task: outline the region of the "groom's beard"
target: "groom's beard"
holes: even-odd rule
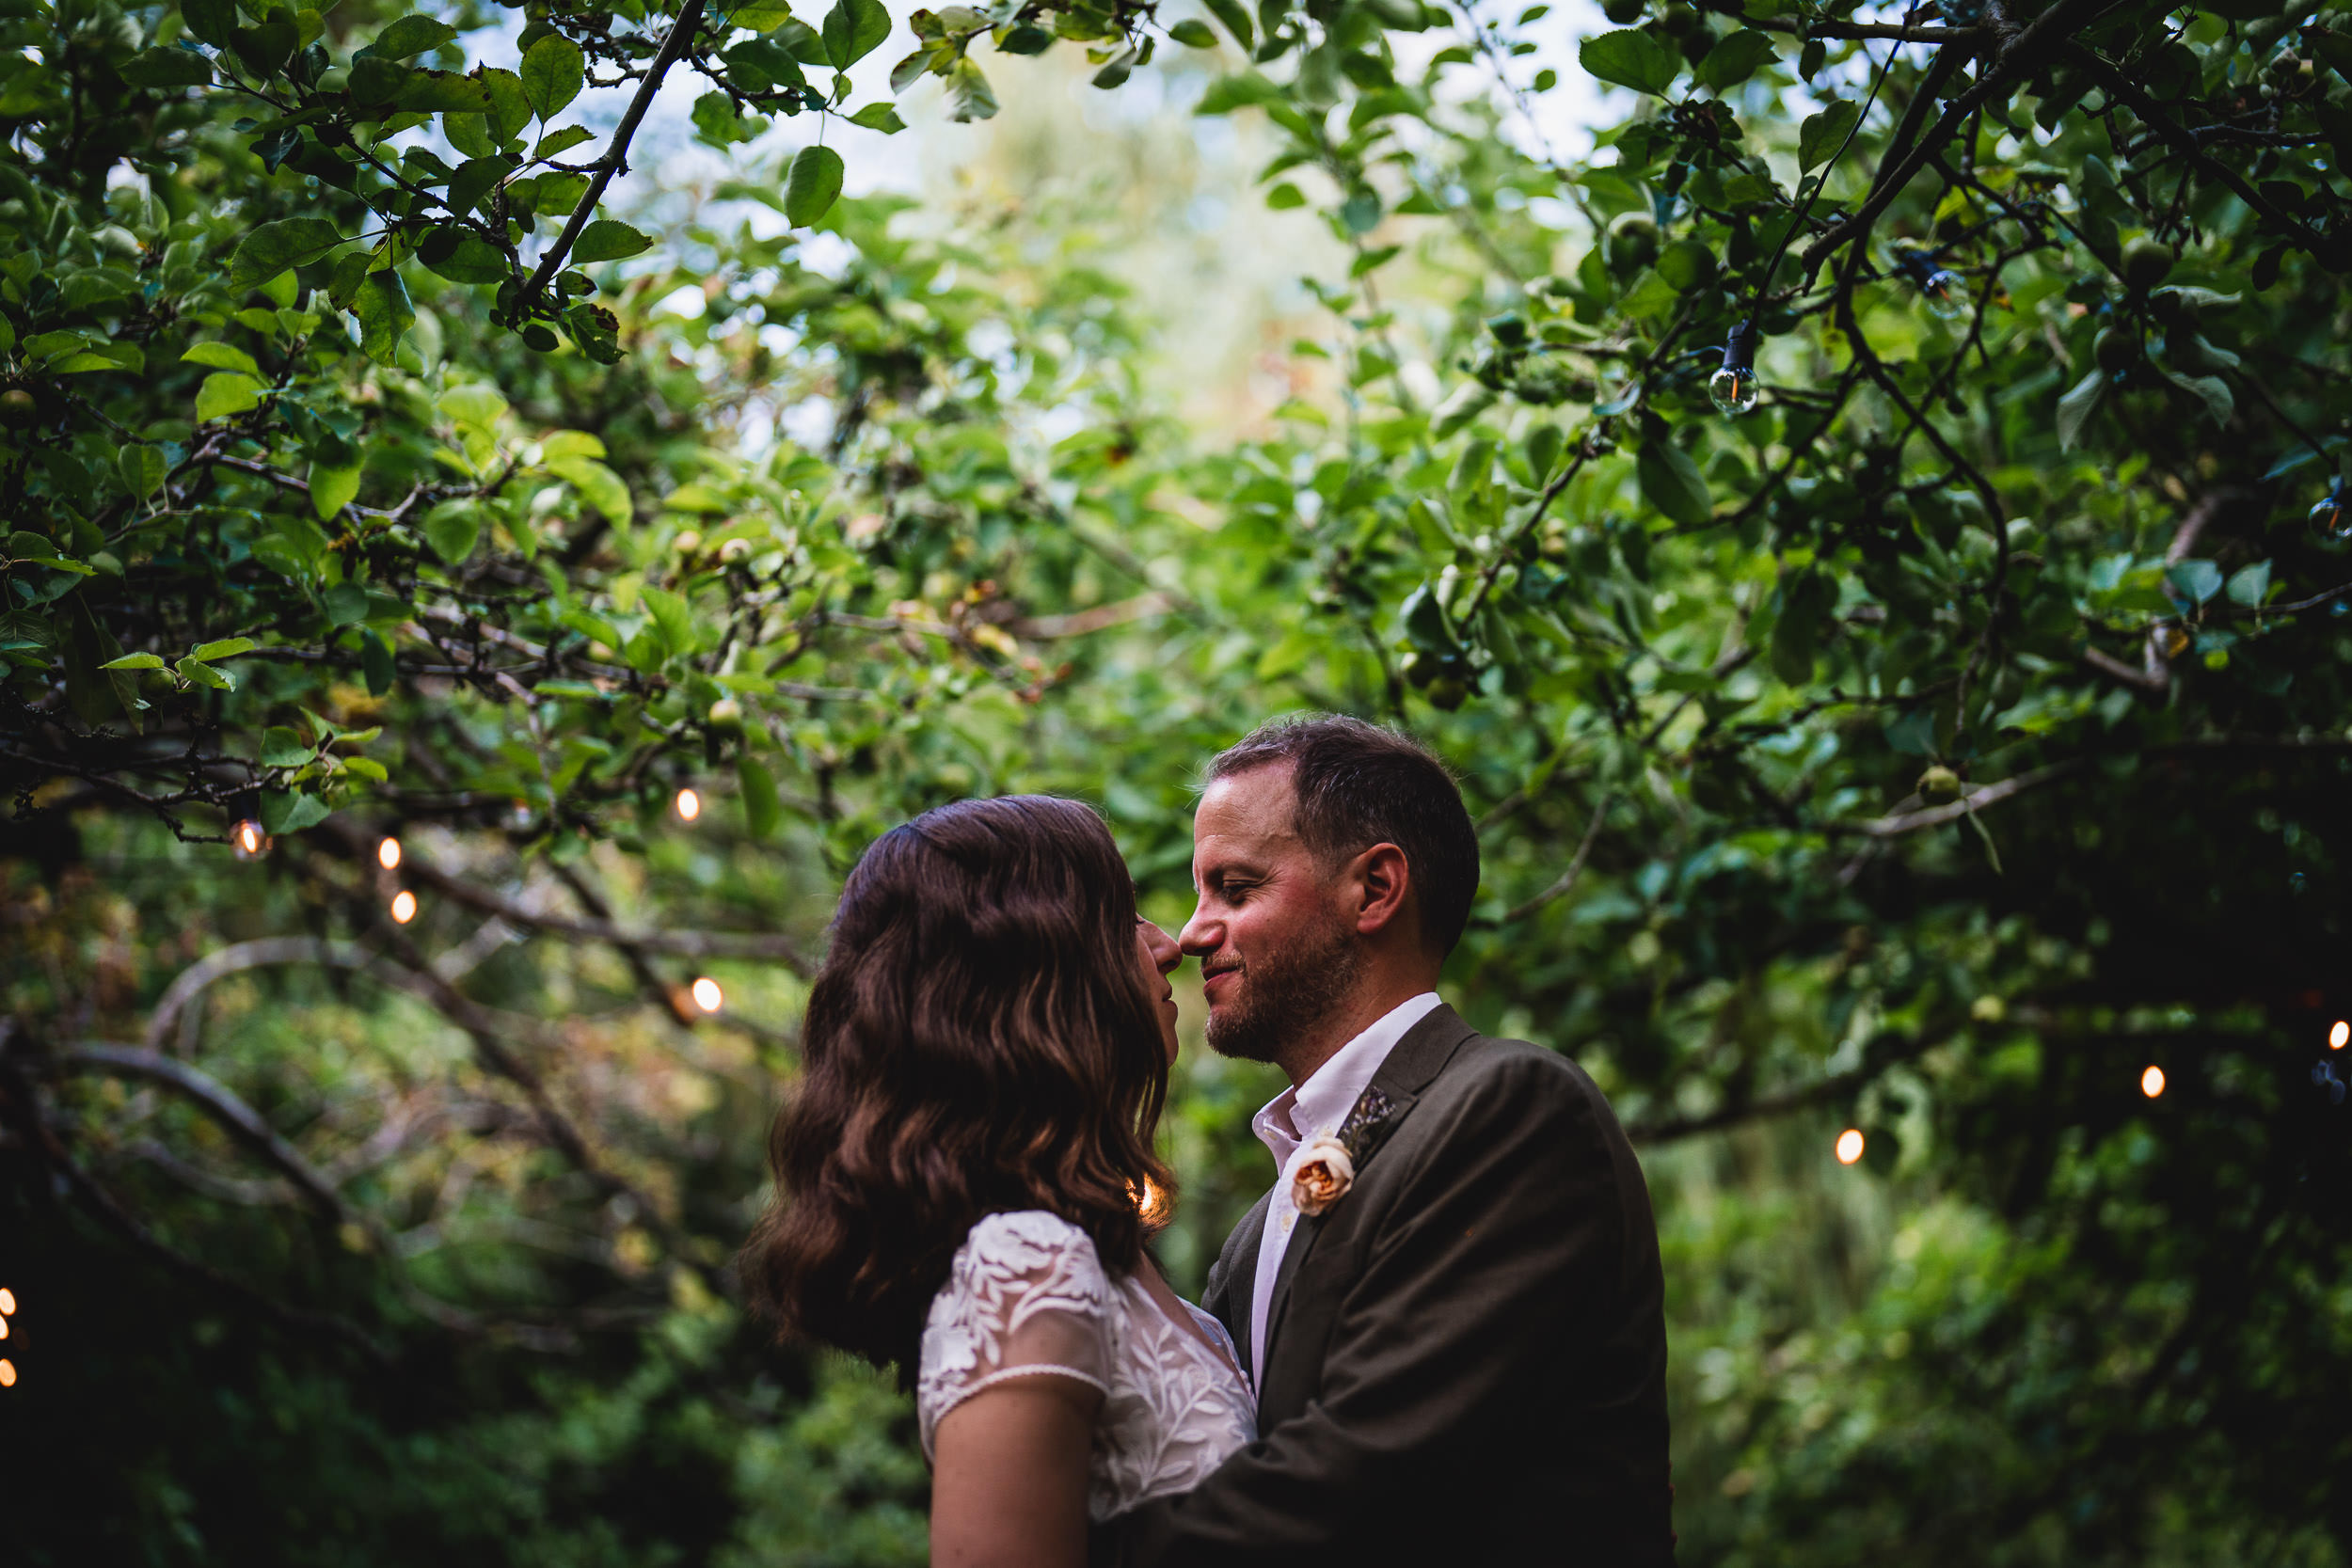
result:
[[[1274,1063],[1286,1044],[1311,1031],[1354,988],[1364,956],[1351,930],[1336,921],[1292,946],[1245,962],[1241,993],[1234,1003],[1211,1013],[1204,1035],[1210,1046],[1225,1056],[1252,1061]]]

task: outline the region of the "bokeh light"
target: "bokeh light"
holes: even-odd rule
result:
[[[396,837],[387,836],[379,841],[376,851],[376,857],[380,865],[388,871],[397,869],[402,863],[403,853],[402,844]]]
[[[12,1362],[7,1359],[0,1359],[0,1387],[13,1387],[17,1380],[16,1370]]]
[[[11,1291],[6,1288],[0,1288],[0,1316],[14,1314],[17,1308],[17,1302]]]
[[[397,924],[405,925],[412,921],[418,911],[418,901],[413,892],[404,889],[396,894],[391,901],[390,911],[392,917]]]
[[[2139,1083],[2142,1093],[2151,1100],[2160,1097],[2165,1091],[2167,1085],[2166,1076],[2160,1067],[2150,1065],[2142,1073]]]
[[[694,1004],[706,1013],[714,1013],[720,1010],[723,1004],[723,994],[721,987],[715,980],[707,976],[700,976],[691,983],[691,993]]]
[[[269,846],[269,839],[257,821],[248,818],[240,820],[232,826],[230,834],[233,850],[240,859],[253,859],[263,853]]]
[[[2352,1021],[2339,1020],[2332,1025],[2328,1037],[2328,1045],[2331,1050],[2344,1050],[2348,1042],[2352,1042]]]
[[[1835,1147],[1836,1157],[1841,1164],[1851,1165],[1859,1161],[1864,1151],[1865,1142],[1864,1134],[1857,1129],[1849,1128],[1839,1134]]]
[[[702,810],[702,804],[698,793],[691,787],[683,787],[677,791],[675,800],[675,808],[677,816],[682,821],[691,822],[697,819]]]

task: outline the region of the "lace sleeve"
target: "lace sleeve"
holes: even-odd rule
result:
[[[1110,1285],[1090,1239],[1075,1226],[1047,1212],[1032,1211],[988,1215],[973,1227],[930,1309],[922,1341],[916,1390],[920,1435],[927,1459],[933,1456],[936,1426],[950,1409],[986,1387],[1019,1376],[1057,1375],[1072,1378],[1107,1393],[1113,1327]]]

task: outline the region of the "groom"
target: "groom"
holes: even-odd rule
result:
[[[1236,1228],[1209,1275],[1203,1304],[1230,1328],[1258,1393],[1260,1434],[1191,1494],[1150,1501],[1104,1531],[1097,1554],[1140,1568],[1200,1564],[1584,1564],[1643,1568],[1672,1563],[1661,1260],[1642,1171],[1605,1099],[1573,1061],[1533,1044],[1484,1037],[1438,999],[1433,987],[1468,918],[1479,879],[1479,845],[1458,793],[1441,763],[1403,735],[1349,718],[1329,717],[1267,725],[1216,758],[1196,818],[1197,910],[1179,941],[1202,964],[1210,1044],[1225,1054],[1280,1065],[1292,1083],[1252,1122],[1280,1178]]]

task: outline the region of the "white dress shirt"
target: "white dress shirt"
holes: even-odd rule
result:
[[[1287,1088],[1254,1116],[1251,1130],[1274,1157],[1279,1172],[1266,1215],[1253,1287],[1250,1322],[1251,1379],[1253,1389],[1263,1385],[1268,1319],[1276,1277],[1299,1214],[1293,1197],[1292,1167],[1303,1146],[1315,1136],[1334,1134],[1404,1034],[1441,1003],[1436,992],[1427,990],[1399,1005],[1335,1053],[1300,1085]]]

